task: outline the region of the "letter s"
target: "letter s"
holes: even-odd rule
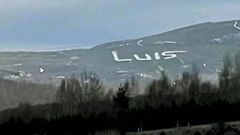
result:
[[[188,51],[164,51],[166,52],[162,52],[162,56],[166,57],[164,58],[165,60],[170,59],[176,58],[177,57],[176,53],[184,53]]]

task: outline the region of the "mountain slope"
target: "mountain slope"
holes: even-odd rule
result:
[[[236,52],[240,49],[240,21],[228,21],[215,23],[209,22],[190,26],[167,32],[155,35],[132,40],[117,41],[104,44],[85,50],[78,50],[50,52],[24,52],[0,53],[0,72],[3,77],[8,78],[13,78],[11,72],[16,72],[25,73],[19,77],[15,77],[15,79],[22,78],[39,82],[57,81],[64,76],[69,76],[73,73],[78,74],[85,70],[94,72],[100,75],[104,81],[113,84],[117,84],[133,76],[140,80],[144,81],[160,77],[160,72],[164,70],[168,74],[173,78],[177,77],[181,72],[191,70],[191,65],[196,64],[204,77],[212,79],[212,76],[217,75],[222,65],[222,58],[228,53],[234,54]],[[43,66],[46,70],[46,74],[39,74],[38,69],[39,66]]]

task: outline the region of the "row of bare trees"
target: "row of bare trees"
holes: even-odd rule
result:
[[[117,112],[127,112],[133,110],[156,109],[178,107],[191,103],[202,106],[210,106],[213,104],[220,102],[224,102],[229,104],[238,103],[240,102],[240,51],[237,55],[224,57],[223,68],[219,74],[219,84],[213,84],[207,81],[200,80],[199,72],[196,67],[193,67],[191,72],[184,72],[181,77],[172,81],[168,77],[164,72],[159,79],[153,80],[146,86],[144,93],[139,93],[140,86],[136,78],[132,77],[126,82],[120,85],[118,88],[107,91],[99,76],[90,72],[84,72],[79,76],[77,77],[73,75],[71,78],[62,80],[61,84],[58,88],[54,102],[39,106],[33,106],[26,104],[22,104],[14,111],[5,111],[5,113],[0,113],[0,116],[4,117],[4,120],[12,116],[21,117],[27,121],[34,117],[47,119],[48,120],[59,118],[66,116],[83,116],[88,119],[92,115],[96,115],[105,112],[116,118]]]
[[[83,72],[80,77],[80,79],[78,79],[73,76],[72,78],[63,80],[59,89],[57,93],[56,99],[57,103],[61,104],[61,109],[63,114],[70,115],[76,115],[84,111],[89,110],[89,112],[94,112],[98,108],[102,108],[99,103],[104,102],[108,102],[113,107],[107,107],[113,112],[117,110],[128,109],[143,109],[147,107],[156,108],[163,107],[180,106],[189,102],[204,106],[209,106],[217,102],[221,101],[229,103],[240,102],[240,52],[233,57],[229,56],[225,57],[222,71],[219,74],[219,84],[213,84],[208,81],[202,81],[199,75],[199,72],[195,66],[193,66],[192,71],[183,73],[181,77],[173,81],[170,80],[166,74],[163,71],[160,79],[154,80],[145,88],[145,92],[143,94],[139,94],[139,85],[137,80],[133,77],[128,81],[120,86],[116,92],[110,91],[107,94],[103,84],[97,75],[93,73]],[[89,105],[83,109],[82,107],[86,105]]]

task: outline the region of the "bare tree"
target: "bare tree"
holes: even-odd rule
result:
[[[172,105],[171,104],[171,97],[173,93],[173,90],[169,79],[163,71],[161,77],[159,80],[153,80],[147,88],[146,95],[146,99],[149,105],[153,107],[157,107],[161,105],[168,106]]]
[[[92,101],[94,102],[100,98],[101,98],[101,97],[104,93],[104,89],[103,82],[99,79],[100,77],[94,73],[90,72],[82,72],[80,78],[79,82],[81,87],[82,87],[83,91],[84,99],[83,97],[84,102]]]
[[[129,107],[129,97],[127,95],[127,91],[126,87],[121,87],[121,85],[118,89],[117,93],[116,94],[113,99],[114,101],[114,108],[115,112],[124,111],[126,111]]]
[[[58,90],[56,98],[57,102],[61,104],[61,110],[64,116],[65,115],[76,115],[78,112],[78,104],[81,102],[82,98],[82,87],[80,87],[80,85],[77,79],[73,77],[69,79],[66,79],[62,80],[59,90]]]
[[[193,65],[191,76],[191,82],[189,88],[189,94],[190,100],[195,102],[197,103],[199,102],[200,88],[200,83],[199,72],[196,66],[197,65]]]
[[[240,50],[235,56],[234,66],[235,72],[238,78],[240,78]]]
[[[56,99],[58,103],[60,103],[62,107],[62,111],[64,115],[75,115],[79,113],[80,113],[81,109],[84,105],[88,104],[88,107],[84,110],[89,111],[95,111],[92,109],[96,108],[96,101],[98,101],[103,93],[103,89],[104,89],[101,81],[97,76],[96,74],[88,72],[84,72],[82,73],[81,74],[80,79],[78,79],[73,75],[70,79],[66,79],[62,80],[60,87],[57,93]]]
[[[232,83],[231,79],[233,74],[233,66],[232,59],[230,55],[228,55],[224,58],[223,63],[223,67],[222,71],[219,76],[219,85],[221,92],[221,98],[224,100],[228,101],[231,97],[232,96],[231,93]]]

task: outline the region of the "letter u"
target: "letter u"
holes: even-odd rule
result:
[[[143,61],[147,61],[152,60],[151,56],[149,54],[145,54],[145,58],[141,58],[136,54],[134,54],[134,58],[135,56],[136,60]]]

